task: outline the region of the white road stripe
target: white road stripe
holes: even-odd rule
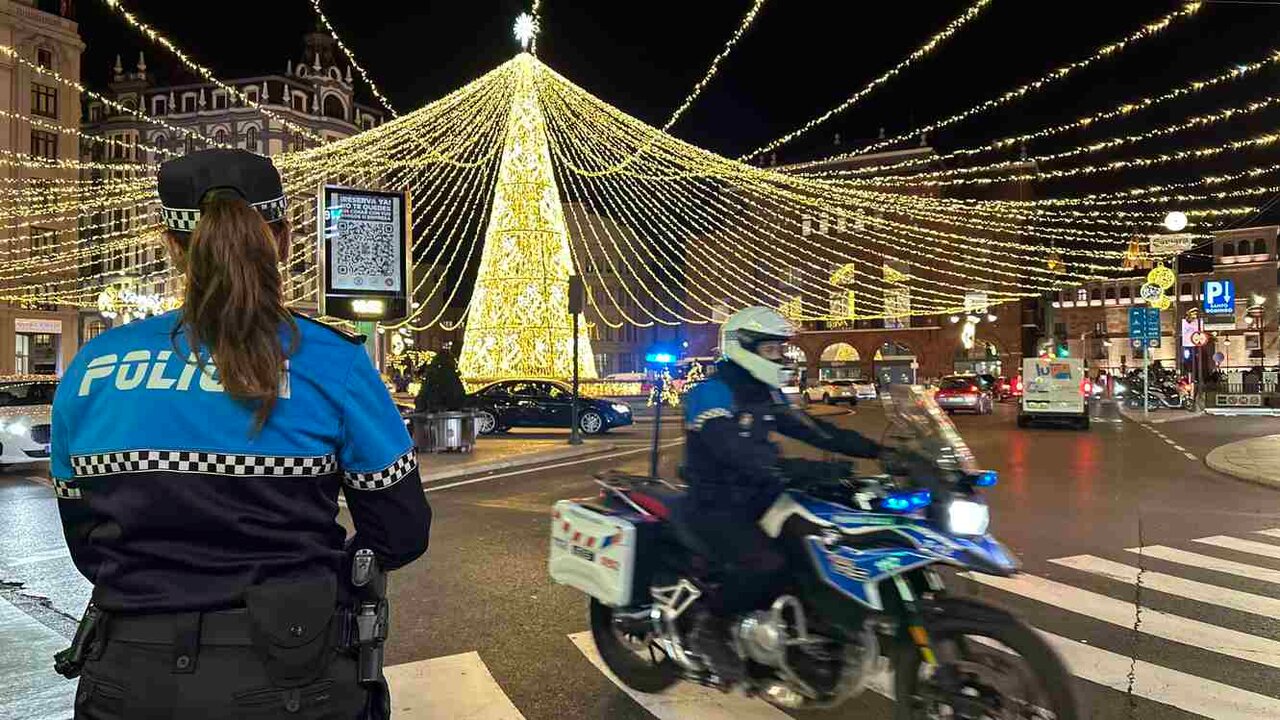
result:
[[[1181,452],[1186,452],[1186,449],[1182,446],[1175,444],[1173,444],[1174,449],[1175,449]]]
[[[19,567],[40,562],[66,557],[69,557],[69,551],[67,547],[66,546],[28,554],[24,556],[3,559],[1,562],[11,567]]]
[[[1148,570],[1142,574],[1143,589],[1150,589],[1188,599],[1272,618],[1280,618],[1280,599],[1248,593]],[[1089,555],[1080,555],[1050,560],[1053,563],[1132,585],[1137,582],[1139,568]]]
[[[1156,545],[1144,548],[1140,551],[1146,556],[1203,569],[1224,573],[1280,585],[1280,571],[1200,554],[1169,547]],[[1140,548],[1128,548],[1127,552],[1138,553]]]
[[[1280,529],[1267,529],[1265,530],[1255,531],[1256,534],[1259,534],[1272,537],[1280,537]]]
[[[529,473],[554,469],[649,452],[650,448],[644,448],[602,455],[589,456],[585,458],[548,465],[535,466],[514,471],[484,476],[467,480],[440,485],[430,485],[425,488],[425,492],[432,492]],[[660,445],[660,449],[665,449],[683,444],[683,440]]]
[[[1226,536],[1213,536],[1192,540],[1196,542],[1240,552],[1258,555],[1266,557],[1280,559],[1280,545],[1247,540]]]
[[[1280,642],[1143,607],[1141,632],[1176,642],[1263,665],[1280,668]],[[1130,603],[1032,575],[1020,575],[1009,578],[970,574],[972,580],[1001,590],[1125,628],[1133,627],[1135,607]]]
[[[389,683],[393,708],[392,715],[401,720],[525,720],[523,716],[496,682],[478,653],[471,652],[386,667],[385,674]]]
[[[1133,662],[1134,678],[1133,695],[1216,720],[1254,720],[1280,717],[1280,700],[1193,675],[1143,661]],[[1063,658],[1072,674],[1089,681],[1122,692],[1127,690],[1131,659],[1125,656],[1042,631],[1042,635]]]
[[[1184,452],[1184,455],[1189,459],[1193,461],[1197,461],[1199,459],[1193,453],[1189,452]]]

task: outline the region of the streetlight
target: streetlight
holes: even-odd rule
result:
[[[1163,224],[1166,229],[1172,232],[1180,232],[1186,228],[1188,224],[1188,217],[1183,211],[1171,211],[1164,218]]]

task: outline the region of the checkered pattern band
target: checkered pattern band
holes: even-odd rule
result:
[[[417,469],[417,461],[415,449],[411,447],[407,452],[398,458],[389,466],[379,471],[363,473],[344,471],[343,476],[343,483],[350,488],[358,490],[381,490],[392,486]]]
[[[81,499],[81,491],[74,486],[74,480],[62,480],[54,477],[52,480],[56,497],[63,499]]]
[[[94,477],[114,474],[161,471],[242,476],[300,477],[305,476],[320,476],[337,472],[338,466],[336,455],[305,457],[285,457],[238,455],[208,452],[140,450],[105,454],[72,456],[71,463],[77,477]]]
[[[722,408],[713,408],[699,414],[695,417],[689,428],[694,431],[700,431],[706,422],[719,418],[732,418],[733,414],[728,409]]]
[[[162,207],[161,212],[163,223],[170,229],[181,232],[192,232],[195,228],[201,217],[200,209],[186,209]],[[251,204],[263,217],[266,222],[270,223],[278,221],[285,217],[287,210],[287,199],[285,195],[275,199]]]

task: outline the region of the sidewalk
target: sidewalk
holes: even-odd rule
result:
[[[1280,488],[1280,435],[1268,435],[1234,442],[1220,446],[1209,452],[1205,459],[1206,464],[1212,469],[1240,479]]]
[[[0,596],[0,649],[0,674],[5,680],[0,689],[0,716],[9,720],[65,720],[72,716],[76,683],[55,674],[53,670],[53,655],[69,645],[68,640],[31,617]]]
[[[433,482],[471,475],[523,467],[607,452],[616,449],[616,445],[606,440],[584,439],[583,445],[573,446],[567,444],[567,434],[563,439],[545,438],[523,438],[515,436],[480,437],[472,453],[418,453],[422,481]]]

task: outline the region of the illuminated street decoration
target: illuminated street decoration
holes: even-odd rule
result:
[[[470,307],[458,371],[468,380],[516,377],[566,378],[572,376],[572,319],[568,311],[568,287],[573,268],[568,231],[553,171],[544,120],[536,95],[535,84],[539,66],[531,55],[523,54],[516,60],[515,86],[481,260]],[[598,377],[585,323],[581,323],[579,338],[579,371],[581,378],[592,379]]]

